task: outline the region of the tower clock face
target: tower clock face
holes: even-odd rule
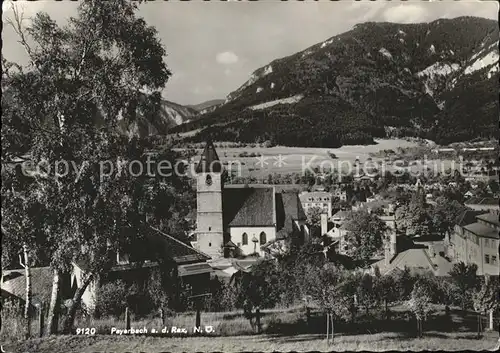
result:
[[[209,175],[207,175],[206,178],[206,185],[208,186],[212,185],[212,177]]]

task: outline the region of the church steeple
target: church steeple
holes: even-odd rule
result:
[[[222,173],[222,164],[220,161],[214,146],[211,140],[208,140],[196,169],[196,173]]]

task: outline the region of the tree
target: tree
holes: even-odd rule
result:
[[[44,206],[40,201],[30,180],[19,175],[19,168],[12,170],[6,170],[2,175],[2,186],[1,190],[2,200],[2,235],[3,237],[2,258],[3,265],[7,268],[20,264],[24,267],[26,281],[25,292],[25,305],[24,309],[25,333],[27,339],[30,335],[30,323],[32,302],[31,267],[43,260],[43,254],[41,254],[41,249],[44,242],[43,235],[43,221],[47,213]]]
[[[425,321],[430,310],[431,295],[428,292],[428,288],[422,282],[418,281],[415,284],[411,293],[411,297],[408,303],[409,308],[414,314],[416,318],[417,322],[417,333],[418,337],[423,337],[423,321]]]
[[[465,207],[457,201],[449,199],[445,197],[440,197],[436,199],[436,204],[433,211],[434,216],[433,220],[434,228],[440,231],[449,235],[457,223],[458,219],[465,209]]]
[[[176,205],[189,190],[186,178],[176,177],[145,177],[143,172],[138,178],[125,171],[134,159],[145,165],[150,144],[145,139],[126,136],[120,132],[143,119],[153,121],[160,106],[161,92],[170,74],[163,60],[165,51],[158,39],[156,30],[135,16],[137,2],[112,1],[104,2],[90,0],[80,3],[77,17],[69,20],[67,26],[61,27],[46,14],[40,13],[35,16],[26,29],[22,27],[22,18],[18,16],[11,22],[29,58],[29,65],[25,67],[9,63],[3,58],[3,89],[9,99],[2,98],[2,142],[3,156],[22,156],[28,151],[32,162],[45,160],[47,166],[55,166],[57,162],[64,161],[73,166],[66,175],[60,175],[54,168],[34,177],[34,192],[46,207],[49,217],[45,217],[43,227],[50,264],[54,271],[53,289],[48,322],[49,334],[55,331],[59,296],[59,284],[62,273],[71,270],[71,263],[85,258],[90,263],[82,285],[77,289],[64,324],[66,333],[70,331],[81,297],[96,275],[105,274],[113,265],[112,254],[118,251],[137,253],[139,259],[141,236],[144,232],[144,220],[167,229],[181,223],[184,211]],[[175,163],[175,154],[168,152],[165,159]],[[165,208],[154,207],[158,199]],[[29,220],[30,215],[22,214]]]
[[[364,274],[361,278],[358,285],[357,290],[357,296],[358,300],[365,308],[366,314],[369,315],[369,309],[374,303],[376,299],[376,294],[374,280],[372,276],[368,274]]]
[[[477,336],[478,340],[481,336],[482,330],[482,322],[481,315],[488,313],[489,311],[493,311],[497,310],[498,306],[498,281],[495,281],[489,278],[485,278],[479,290],[474,290],[472,297],[474,310],[476,311],[477,315],[478,327]]]
[[[386,224],[378,217],[363,210],[359,210],[351,213],[346,219],[344,225],[347,231],[345,239],[347,246],[347,255],[351,256],[354,259],[362,261],[368,261],[382,247],[385,234],[387,230]]]
[[[316,236],[321,236],[324,234],[320,234],[321,230],[321,216],[324,212],[322,208],[318,207],[312,207],[307,210],[307,217],[308,223],[311,227],[312,234]]]
[[[252,267],[252,270],[248,273],[243,273],[237,286],[238,290],[238,305],[243,308],[247,317],[250,321],[252,328],[256,329],[257,334],[261,332],[260,313],[260,309],[272,306],[279,300],[280,296],[278,283],[280,275],[277,269],[275,260],[263,260]],[[253,309],[255,309],[255,315],[251,314]],[[255,323],[252,321],[255,316]]]
[[[460,262],[455,264],[449,273],[459,290],[459,295],[462,309],[463,313],[470,304],[471,298],[471,292],[477,285],[478,281],[476,273],[477,271],[477,265],[472,263],[473,264],[465,264],[464,262]]]
[[[388,305],[397,298],[397,289],[395,281],[393,277],[389,275],[383,275],[385,276],[375,277],[375,292],[379,301],[383,303],[385,315],[388,320],[389,317],[389,310]]]
[[[432,225],[432,218],[429,212],[430,210],[425,201],[425,194],[420,190],[412,194],[410,201],[397,209],[396,213],[398,228],[404,231],[407,235],[414,236],[416,235],[421,236],[427,235],[433,230]]]
[[[445,306],[445,312],[449,319],[450,306],[455,303],[459,301],[459,297],[458,288],[455,284],[447,280],[441,280],[437,282],[437,287],[438,301]]]

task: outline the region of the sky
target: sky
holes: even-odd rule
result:
[[[498,3],[494,1],[463,0],[459,1],[378,1],[372,2],[343,0],[335,3],[326,0],[301,2],[295,1],[262,0],[258,2],[233,1],[225,2],[214,0],[207,2],[196,0],[186,2],[172,1],[152,1],[140,5],[138,16],[143,17],[148,24],[156,28],[167,53],[165,62],[173,74],[169,80],[163,93],[164,98],[180,104],[195,104],[214,99],[224,99],[228,94],[241,86],[255,70],[278,58],[290,55],[338,34],[348,31],[356,24],[369,21],[405,23],[427,22],[442,18],[452,18],[462,16],[475,16],[493,19],[498,19]],[[68,17],[76,15],[77,3],[68,1],[57,2],[53,1],[17,1],[15,6],[22,8],[26,17],[32,16],[39,11],[47,12],[57,23],[63,24]],[[26,56],[12,29],[5,25],[5,21],[11,14],[12,3],[4,2],[2,19],[4,23],[2,54],[9,60],[21,63],[26,63]]]

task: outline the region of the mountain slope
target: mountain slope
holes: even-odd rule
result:
[[[153,116],[148,116],[145,114],[137,114],[134,119],[122,119],[120,122],[120,128],[122,132],[131,135],[141,136],[141,137],[153,135],[165,135],[174,127],[188,122],[192,119],[196,119],[199,115],[198,111],[192,108],[184,106],[162,99],[159,106],[158,113]]]
[[[211,100],[194,105],[190,105],[189,107],[194,109],[196,110],[202,114],[206,113],[214,109],[218,106],[224,103],[226,101],[223,99],[215,99]]]
[[[201,129],[191,140],[200,141],[210,135],[213,139],[249,142],[268,140],[284,145],[336,147],[343,144],[370,143],[374,137],[393,135],[419,136],[445,142],[492,135],[498,119],[498,26],[495,21],[471,17],[442,19],[429,23],[414,24],[368,23],[356,25],[352,30],[329,39],[288,57],[278,59],[256,70],[240,88],[229,94],[224,104],[203,115],[203,119],[174,128],[177,132]]]

